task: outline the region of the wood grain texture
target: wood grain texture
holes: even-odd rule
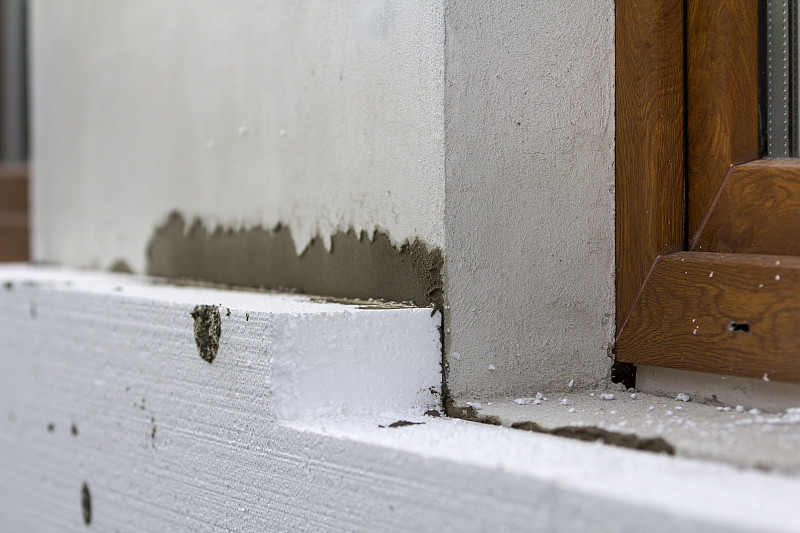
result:
[[[739,254],[728,255],[712,253],[680,252],[659,256],[628,321],[618,337],[616,355],[618,360],[631,363],[760,378],[767,374],[770,380],[800,383],[800,257]]]
[[[695,236],[722,184],[731,165],[753,160],[759,157],[758,101],[758,0],[688,0],[686,45],[687,93],[687,229],[690,239]]]
[[[666,249],[681,249],[683,242],[683,143],[683,0],[648,0],[637,2],[625,1],[617,3],[616,48],[616,270],[617,329],[623,323],[656,256]]]
[[[27,210],[28,206],[28,180],[27,167],[23,165],[16,165],[0,164],[0,210],[10,209],[17,210]]]
[[[0,262],[13,261],[26,261],[29,257],[29,226],[28,203],[28,174],[26,165],[12,164],[0,164]]]
[[[759,160],[733,167],[714,205],[691,247],[693,251],[756,254],[800,255],[800,160],[794,159]]]

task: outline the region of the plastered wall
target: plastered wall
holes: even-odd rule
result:
[[[190,220],[197,215],[210,225],[271,228],[280,222],[289,227],[298,253],[318,234],[327,243],[336,230],[385,230],[397,244],[417,236],[435,248],[443,246],[443,7],[439,2],[370,0],[348,2],[232,0],[128,0],[111,3],[103,0],[36,0],[32,2],[33,134],[35,175],[35,255],[38,259],[105,268],[120,258],[138,273],[145,269],[147,243],[154,230],[175,209]]]
[[[445,216],[446,238],[445,298],[450,307],[447,338],[450,392],[455,396],[527,395],[541,391],[593,384],[608,377],[611,361],[607,354],[614,336],[614,3],[610,0],[588,0],[581,2],[462,2],[446,1],[445,111],[446,161]]]
[[[444,257],[443,293],[446,359],[449,391],[457,399],[512,395],[596,384],[608,379],[614,319],[614,21],[612,0],[588,0],[580,3],[396,0],[342,2],[130,0],[125,2],[36,0],[31,3],[33,92],[34,252],[36,259],[103,269],[120,260],[137,272],[146,272],[148,243],[174,210],[184,217],[187,232],[195,217],[211,231],[218,226],[228,230],[288,227],[296,253],[302,253],[316,236],[328,247],[341,231],[378,232],[396,246],[416,240]],[[372,255],[377,266],[386,259]]]

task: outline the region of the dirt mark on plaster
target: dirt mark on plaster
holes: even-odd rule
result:
[[[661,437],[643,438],[631,433],[619,433],[592,426],[566,426],[547,429],[532,421],[513,423],[512,428],[530,431],[586,441],[595,441],[600,440],[604,443],[616,446],[671,455],[675,454],[675,447]]]
[[[433,306],[442,309],[442,275],[443,257],[440,249],[431,249],[418,239],[395,248],[386,233],[376,232],[370,241],[365,231],[358,235],[355,231],[339,232],[331,237],[332,247],[328,252],[319,238],[314,239],[301,255],[297,256],[289,227],[279,225],[272,229],[256,228],[232,230],[219,227],[210,231],[196,218],[187,229],[187,222],[180,213],[172,212],[164,224],[156,228],[149,243],[147,274],[172,278],[191,278],[218,283],[250,287],[294,290],[301,293],[366,300],[370,298],[396,302],[412,302],[418,306]]]
[[[221,319],[219,310],[217,307],[209,305],[199,305],[194,308],[191,315],[194,320],[194,335],[199,354],[202,359],[209,363],[213,363],[218,351],[221,332]]]
[[[83,520],[86,525],[90,525],[92,517],[91,497],[90,492],[88,486],[86,482],[83,482],[81,490],[81,508]]]

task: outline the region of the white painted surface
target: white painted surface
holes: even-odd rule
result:
[[[606,379],[612,362],[606,352],[613,340],[614,323],[614,2],[605,0],[566,3],[539,0],[526,2],[446,2],[446,192],[445,196],[446,258],[445,296],[450,308],[447,339],[450,391],[466,399],[506,395],[530,396],[539,390],[565,390],[571,378],[577,387],[588,387]]]
[[[720,403],[732,406],[741,405],[747,409],[755,408],[771,412],[776,412],[791,408],[800,407],[800,384],[770,381],[767,373],[765,379],[749,378],[639,365],[637,366],[636,383],[637,389],[662,396],[673,397],[679,393],[688,393],[691,397],[701,401]]]
[[[107,267],[119,257],[141,272],[147,243],[155,225],[173,208],[228,226],[284,223],[290,227],[300,251],[318,231],[324,240],[337,229],[384,229],[396,243],[417,237],[444,250],[449,386],[454,396],[467,398],[563,389],[571,378],[579,388],[596,385],[608,376],[614,324],[614,26],[612,1],[560,2],[357,1],[353,3],[147,0],[122,2],[34,0],[32,14],[33,41],[34,257],[73,265]]]
[[[310,304],[293,297],[143,285],[128,278],[1,268],[0,281],[14,280],[11,289],[0,288],[0,355],[4,369],[0,376],[0,529],[4,531],[83,531],[79,488],[86,481],[92,494],[92,529],[160,531],[555,531],[799,531],[793,505],[800,496],[799,479],[567,440],[456,420],[427,418],[405,411],[375,415],[306,419],[285,424],[275,423],[270,361],[273,315],[300,312]],[[220,353],[211,366],[198,357],[188,312],[195,304],[216,302],[231,308],[231,317],[224,315]],[[397,429],[378,428],[400,418],[426,423]],[[333,305],[331,315],[360,312]],[[385,310],[360,311],[369,316]],[[27,277],[37,284],[18,282]]]
[[[397,244],[417,236],[432,246],[443,247],[443,19],[441,3],[420,0],[333,2],[315,0],[306,2],[242,0],[130,0],[110,3],[104,0],[34,0],[31,9],[32,45],[34,204],[33,254],[37,259],[105,268],[121,257],[138,273],[144,270],[146,245],[155,227],[174,209],[213,225],[272,227],[280,222],[290,227],[299,253],[317,233],[326,241],[338,230],[385,230]]]

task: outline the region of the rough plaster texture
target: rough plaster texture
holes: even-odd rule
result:
[[[679,456],[726,462],[741,467],[777,471],[800,478],[800,410],[795,408],[769,413],[743,406],[701,403],[701,398],[687,395],[690,401],[684,402],[675,394],[668,397],[609,389],[544,395],[540,398],[498,398],[469,403],[480,406],[474,412],[476,419],[508,425],[534,423],[537,431],[564,434],[588,440],[603,438],[606,442],[624,446],[626,436],[636,437],[637,441],[632,444],[644,447],[646,439],[661,439]]]
[[[571,378],[579,386],[593,386],[608,376],[614,321],[613,2],[407,1],[351,2],[162,1],[36,0],[32,4],[34,147],[34,258],[81,266],[107,267],[120,258],[141,273],[149,237],[175,208],[191,221],[197,215],[208,229],[284,225],[290,229],[296,251],[302,251],[317,233],[327,243],[338,230],[383,230],[395,245],[418,238],[445,254],[448,385],[453,396],[467,398],[563,389]]]
[[[443,531],[662,532],[799,531],[795,510],[800,484],[795,478],[569,440],[458,420],[422,416],[404,409],[380,414],[369,408],[357,418],[306,415],[287,423],[275,419],[280,388],[273,387],[275,345],[276,317],[328,316],[341,335],[358,339],[363,329],[344,327],[335,318],[346,315],[376,318],[390,334],[392,318],[383,310],[359,310],[333,304],[311,304],[301,298],[148,284],[122,276],[2,267],[0,275],[0,449],[0,531],[87,531],[82,515],[82,486],[89,488],[93,531]],[[198,356],[190,313],[196,305],[213,303],[232,310],[223,314],[219,353],[211,365]],[[400,418],[425,424],[396,428],[382,427]],[[390,397],[402,382],[393,382],[381,392]],[[302,343],[304,328],[296,328],[297,342]],[[395,334],[409,325],[395,322]],[[413,308],[394,317],[415,315]]]
[[[539,390],[564,390],[571,378],[577,386],[589,386],[607,377],[612,360],[606,355],[614,337],[614,3],[610,0],[575,2],[446,2],[446,88],[445,299],[450,308],[447,316],[448,385],[453,396],[477,397],[510,394],[530,395]]]
[[[105,268],[121,257],[138,273],[144,270],[146,247],[154,228],[176,209],[190,219],[199,216],[209,225],[272,227],[279,223],[290,226],[298,253],[318,234],[327,245],[335,231],[383,229],[399,244],[418,237],[434,248],[443,246],[443,20],[441,3],[420,0],[333,2],[178,0],[77,1],[37,0],[32,3],[33,156],[34,168],[34,255],[37,259]]]

